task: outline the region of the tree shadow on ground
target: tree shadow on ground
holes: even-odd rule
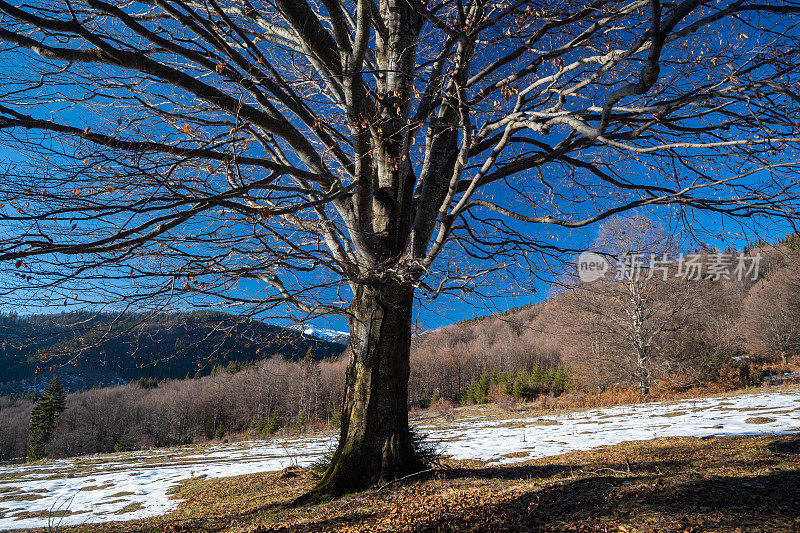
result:
[[[570,473],[580,468],[572,465],[500,465],[474,468],[464,468],[462,467],[450,468],[437,472],[432,477],[439,477],[447,479],[467,478],[488,479],[517,480],[534,479],[544,479],[553,477],[559,474]]]
[[[800,436],[795,436],[790,438],[770,443],[767,447],[772,453],[782,455],[800,455]]]
[[[524,464],[505,466],[465,466],[446,469],[433,476],[443,482],[441,494],[459,487],[468,500],[438,501],[435,496],[419,494],[429,508],[424,513],[408,514],[409,521],[393,523],[405,531],[641,531],[800,531],[800,471],[796,459],[800,452],[800,436],[785,436],[763,441],[750,438],[698,439],[615,448],[606,453],[600,450],[552,464]],[[304,524],[298,531],[333,531],[337,524],[352,525],[356,509],[340,514],[342,522],[330,521]]]
[[[753,476],[700,478],[686,477],[667,479],[657,475],[599,476],[580,479],[542,488],[534,488],[509,501],[462,510],[458,516],[439,516],[416,524],[411,531],[540,531],[563,530],[592,531],[628,531],[618,526],[632,525],[642,531],[800,531],[800,470],[781,470]]]

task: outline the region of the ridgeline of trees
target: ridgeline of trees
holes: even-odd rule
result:
[[[319,361],[313,358],[296,362],[277,357],[242,366],[232,363],[224,367],[217,367],[207,376],[188,379],[160,381],[154,384],[149,380],[67,394],[64,411],[57,417],[55,427],[39,450],[44,457],[72,456],[88,453],[122,451],[133,448],[185,444],[200,440],[225,437],[231,433],[250,431],[252,436],[266,436],[277,431],[300,431],[315,425],[329,425],[334,421],[341,404],[344,367],[342,361]],[[0,398],[0,459],[21,457],[26,454],[27,427],[33,401],[29,398]]]
[[[764,243],[743,253],[747,266],[758,256],[757,280],[751,273],[741,278],[733,272],[740,251],[699,249],[696,256],[706,268],[720,256],[731,259],[729,274],[688,279],[677,275],[677,251],[662,227],[642,217],[614,218],[603,225],[596,249],[609,253],[665,254],[675,262],[659,275],[650,276],[645,269],[638,279],[615,279],[616,264],[603,281],[579,285],[571,274],[566,276],[546,301],[499,316],[472,319],[416,337],[412,349],[410,393],[413,404],[423,405],[431,398],[456,404],[465,399],[479,404],[486,397],[506,396],[526,399],[576,388],[588,393],[624,389],[648,395],[716,384],[724,389],[760,383],[765,374],[791,371],[791,358],[800,352],[800,239],[795,234],[774,245]],[[540,385],[515,387],[517,373],[530,376],[538,363],[553,374],[564,368],[561,380],[532,380]]]
[[[153,316],[138,314],[117,315],[102,313],[79,312],[21,317],[17,315],[0,314],[0,394],[13,394],[28,390],[39,390],[55,376],[61,376],[68,391],[100,385],[145,379],[162,380],[208,375],[215,366],[225,366],[232,362],[245,363],[278,354],[291,359],[301,360],[310,348],[318,358],[336,357],[344,351],[343,345],[306,337],[298,331],[256,321],[245,321],[228,314],[212,311],[199,311],[190,313],[166,313]]]

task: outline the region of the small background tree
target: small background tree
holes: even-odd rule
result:
[[[41,397],[34,407],[31,413],[27,458],[28,461],[35,461],[43,458],[43,448],[52,434],[58,415],[65,409],[66,393],[59,379],[55,377],[44,390]]]
[[[595,360],[601,372],[617,376],[619,380],[635,383],[642,395],[649,395],[655,372],[659,366],[667,364],[660,349],[660,340],[666,330],[678,327],[691,311],[694,286],[674,279],[674,267],[669,267],[677,254],[674,238],[664,227],[643,216],[617,216],[602,224],[594,249],[608,256],[611,268],[604,278],[590,283],[575,283],[564,297],[567,302],[565,321],[572,324],[571,334],[578,332],[590,339],[591,346],[586,358]],[[647,267],[653,259],[661,270],[650,272]]]

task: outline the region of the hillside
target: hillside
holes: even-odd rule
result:
[[[121,316],[99,313],[68,313],[30,316],[0,315],[0,394],[19,394],[39,389],[57,374],[70,391],[146,378],[175,379],[209,374],[215,366],[238,362],[248,362],[278,354],[290,359],[300,360],[312,349],[317,359],[336,357],[342,353],[343,345],[297,329],[287,328],[256,321],[243,321],[235,316],[218,312],[201,311],[189,313],[173,313],[150,316],[131,314]]]

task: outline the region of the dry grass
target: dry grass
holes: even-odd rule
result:
[[[629,443],[506,466],[491,466],[475,461],[448,462],[448,468],[432,477],[312,505],[291,506],[292,500],[310,488],[314,480],[307,470],[292,467],[283,471],[219,479],[192,479],[182,486],[176,495],[184,500],[176,511],[166,516],[146,520],[66,528],[69,533],[218,531],[222,532],[323,531],[327,532],[422,531],[800,531],[800,436],[777,437],[673,438]]]

